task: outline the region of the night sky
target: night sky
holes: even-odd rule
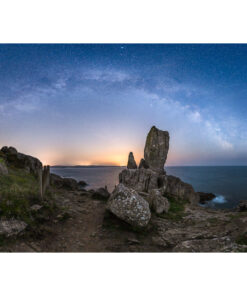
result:
[[[168,130],[170,134],[170,149],[168,155],[167,165],[247,165],[247,45],[157,45],[135,45],[131,44],[99,45],[8,45],[0,44],[0,145],[14,146],[21,152],[38,157],[46,164],[65,164],[69,165],[80,164],[125,165],[129,151],[133,151],[137,161],[142,157],[147,132],[154,125],[163,130]]]

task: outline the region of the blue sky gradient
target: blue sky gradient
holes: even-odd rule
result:
[[[18,150],[38,157],[46,164],[112,164],[125,165],[129,151],[133,151],[138,161],[142,156],[146,135],[152,125],[170,132],[171,139],[167,165],[247,165],[247,45],[178,44],[158,45],[111,44],[77,45],[8,45],[0,44],[0,145],[14,145]]]

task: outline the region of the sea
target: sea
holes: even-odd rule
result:
[[[212,201],[208,202],[205,206],[213,208],[230,209],[235,208],[240,201],[247,199],[247,166],[167,166],[165,169],[168,175],[176,176],[185,182],[190,183],[196,191],[208,192],[209,193],[213,193],[217,196]],[[87,189],[94,189],[107,186],[108,190],[111,192],[118,183],[118,175],[125,167],[103,167],[99,166],[85,167],[78,166],[76,167],[52,167],[50,171],[63,177],[72,177],[78,181],[83,180],[88,184]]]

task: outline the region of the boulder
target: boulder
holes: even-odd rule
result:
[[[199,201],[201,204],[205,204],[206,202],[211,200],[215,198],[216,196],[215,194],[211,193],[197,192],[197,193],[199,196]]]
[[[148,223],[151,217],[151,213],[150,211],[148,202],[143,199],[136,191],[123,185],[124,184],[119,184],[114,190],[108,200],[107,204],[107,208],[115,215],[122,220],[136,227],[145,227]]]
[[[242,202],[241,200],[237,207],[237,211],[242,212],[247,211],[247,200],[243,200]]]
[[[152,189],[150,193],[151,205],[151,209],[157,214],[168,213],[170,206],[170,204],[167,198],[163,196],[161,190],[156,189]]]
[[[124,169],[119,175],[119,182],[130,188],[132,188],[137,191],[140,192],[149,192],[153,189],[156,189],[165,186],[166,179],[165,175],[160,176],[157,172],[150,169],[135,169],[137,170],[129,169]]]
[[[87,186],[88,184],[84,181],[82,180],[78,182],[78,186],[83,188]]]
[[[137,169],[137,165],[135,161],[134,156],[132,152],[129,153],[127,168],[130,169]]]
[[[150,169],[155,170],[159,172],[164,172],[164,165],[166,161],[169,148],[169,133],[166,131],[164,131],[157,129],[154,125],[149,132],[147,136],[146,141],[144,152],[144,158],[146,162]]]
[[[148,169],[149,167],[145,160],[142,158],[141,160],[138,168],[141,169],[141,168]]]
[[[98,188],[97,190],[92,193],[92,198],[103,200],[107,200],[110,196],[110,194],[107,189],[108,188]]]
[[[19,168],[24,169],[28,172],[33,174],[37,177],[38,177],[42,169],[42,164],[37,158],[17,152],[17,151],[14,147],[10,147],[4,146],[1,150],[1,151],[4,155],[6,162],[16,168]]]
[[[0,220],[0,235],[2,236],[11,237],[19,234],[25,230],[28,225],[24,222],[19,220],[13,219],[9,219],[11,220]]]
[[[191,185],[182,181],[177,177],[169,175],[167,177],[167,184],[164,192],[174,196],[175,198],[184,200],[189,202],[193,204],[197,204],[199,201],[199,195],[196,193]]]

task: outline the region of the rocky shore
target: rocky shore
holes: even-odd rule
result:
[[[164,168],[169,148],[169,133],[152,127],[147,137],[144,152],[144,157],[137,166],[133,152],[129,153],[128,167],[119,174],[119,183],[111,194],[106,188],[100,188],[96,190],[86,190],[86,183],[82,180],[78,182],[71,178],[63,178],[54,174],[50,174],[44,183],[44,169],[41,162],[37,159],[18,152],[14,147],[3,147],[0,152],[0,252],[7,252],[247,252],[247,206],[245,200],[235,210],[215,210],[200,206],[199,202],[203,203],[213,198],[212,194],[196,192],[190,184],[185,183],[177,177],[167,175]],[[45,168],[45,172],[49,172],[49,168]]]

